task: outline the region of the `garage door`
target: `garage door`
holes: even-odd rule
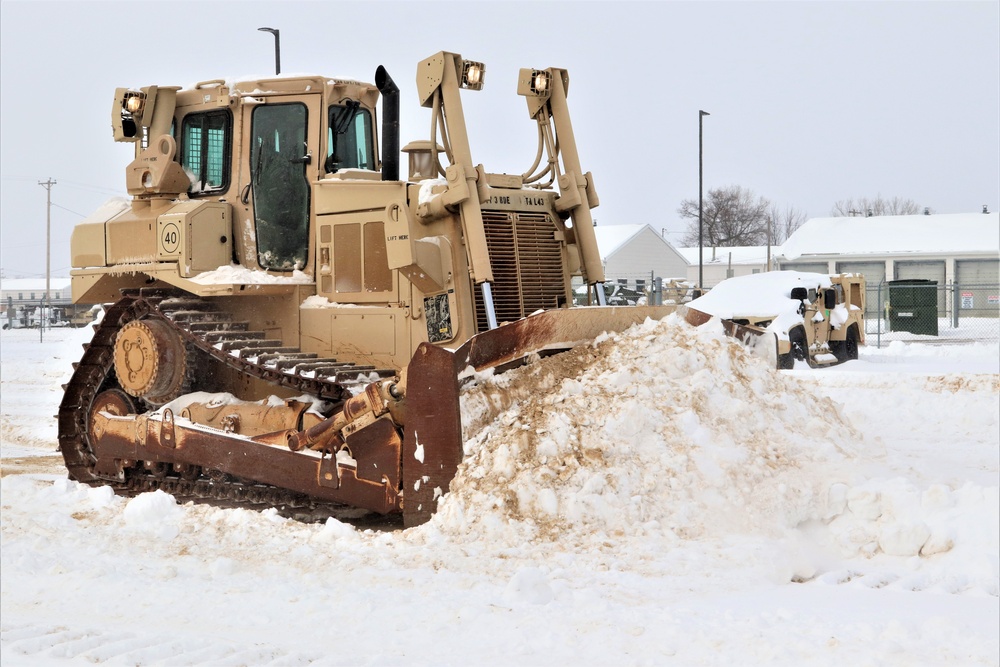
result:
[[[876,317],[883,311],[880,302],[880,295],[883,303],[887,299],[888,293],[886,285],[882,284],[886,279],[885,262],[836,262],[837,273],[859,273],[864,275],[866,283],[866,320]]]
[[[780,265],[780,270],[785,271],[792,271],[807,272],[825,274],[829,273],[828,263],[824,262],[782,262]]]
[[[946,317],[946,270],[944,261],[897,261],[894,266],[895,272],[895,280],[923,279],[937,282],[937,305],[939,317]]]
[[[1000,317],[1000,260],[956,260],[956,279],[959,302],[959,315],[975,317]]]

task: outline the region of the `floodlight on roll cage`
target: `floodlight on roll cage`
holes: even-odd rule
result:
[[[464,60],[462,64],[461,88],[465,89],[478,91],[483,88],[485,76],[485,65],[480,62]]]
[[[130,114],[134,118],[143,116],[142,115],[146,100],[146,94],[140,91],[130,91],[125,94],[122,103],[123,110]]]
[[[533,70],[530,79],[530,89],[532,93],[541,96],[546,95],[550,92],[548,90],[549,76],[548,72],[543,70]]]

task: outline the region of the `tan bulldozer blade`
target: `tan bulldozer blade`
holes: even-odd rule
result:
[[[751,350],[759,350],[773,364],[777,365],[778,351],[777,336],[760,327],[740,324],[728,319],[719,319],[726,334],[735,339]],[[682,315],[687,322],[693,326],[701,326],[709,322],[714,316],[688,306],[682,306]]]

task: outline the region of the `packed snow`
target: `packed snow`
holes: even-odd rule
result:
[[[325,524],[300,524],[275,513],[180,504],[162,491],[127,499],[66,480],[57,453],[55,415],[63,383],[89,330],[28,331],[2,331],[2,527],[0,662],[6,665],[364,665],[368,664],[827,665],[999,664],[1000,527],[998,481],[1000,434],[1000,352],[995,344],[936,346],[895,343],[884,349],[861,348],[861,359],[834,368],[775,371],[724,336],[717,320],[695,329],[672,315],[497,376],[478,375],[462,396],[466,459],[429,524],[390,533],[363,529],[331,519]]]
[[[221,266],[211,271],[202,272],[191,278],[192,282],[204,285],[227,284],[310,284],[314,281],[311,276],[297,269],[292,271],[290,275],[280,275],[264,271],[251,269],[235,264]]]

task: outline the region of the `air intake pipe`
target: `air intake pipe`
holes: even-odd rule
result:
[[[382,149],[382,181],[399,181],[399,90],[385,68],[380,65],[377,69],[375,76],[375,83],[383,98]]]

